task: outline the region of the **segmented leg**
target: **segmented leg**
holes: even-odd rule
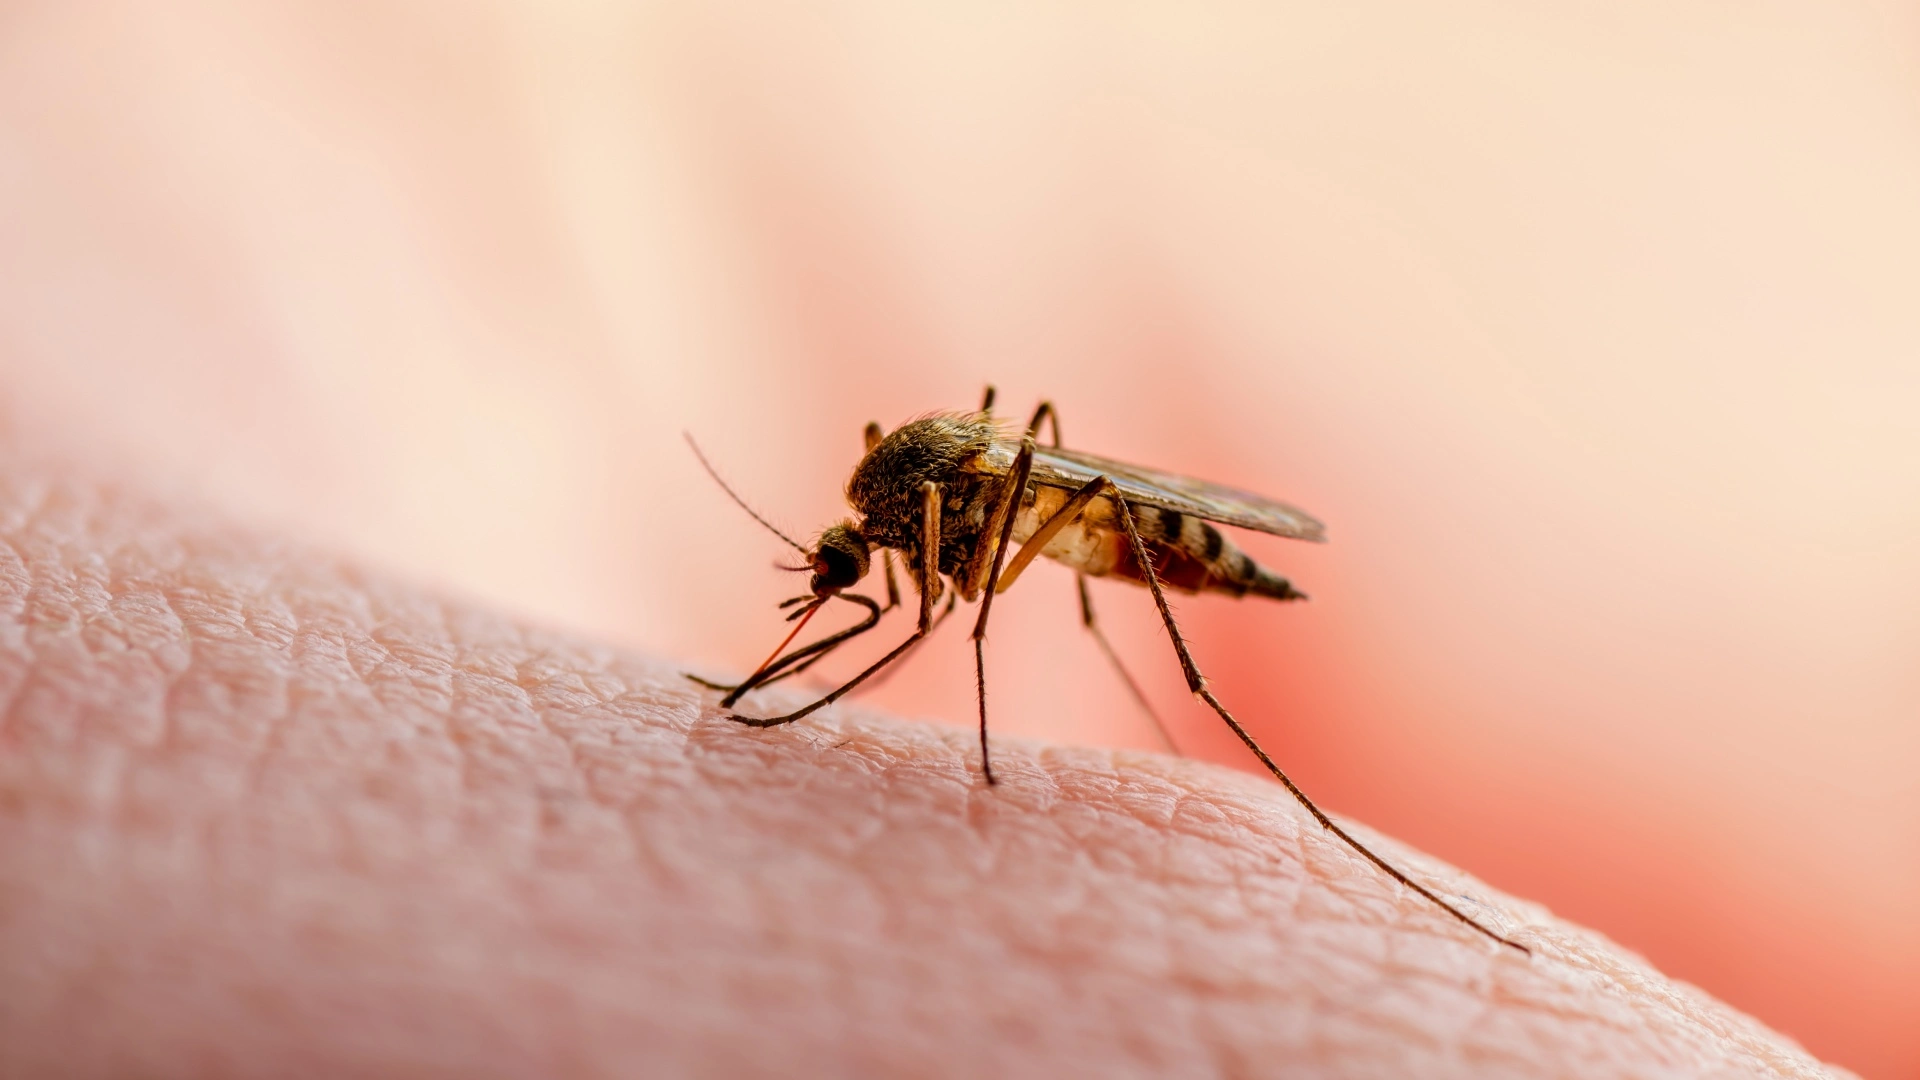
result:
[[[769,663],[738,684],[730,686],[720,685],[689,675],[690,679],[710,688],[727,692],[719,704],[730,709],[745,693],[805,670],[845,642],[870,630],[878,623],[883,611],[873,599],[857,594],[840,594],[839,598],[866,608],[869,616],[860,623],[800,647]]]
[[[1372,851],[1333,821],[1285,773],[1207,687],[1206,682],[1179,631],[1129,507],[1125,500],[1116,498],[1122,522],[1176,652],[1190,690],[1215,712],[1268,770],[1319,823],[1392,878],[1438,906],[1458,920],[1494,941],[1530,955],[1530,949],[1480,923],[1414,880]]]
[[[923,503],[922,551],[920,573],[920,615],[915,631],[905,641],[843,685],[821,698],[791,713],[771,718],[756,718],[730,714],[731,719],[755,727],[773,727],[797,721],[834,702],[903,655],[930,631],[933,620],[933,610],[939,589],[939,568],[941,495],[938,485],[928,481],[922,487]],[[877,604],[866,601],[877,610]]]
[[[932,633],[937,632],[954,611],[959,599],[957,589],[949,592],[947,600],[939,615],[935,617],[927,635],[915,643],[915,648],[925,644]],[[895,665],[877,674],[860,688],[859,693],[871,692],[884,684],[901,665],[898,660]],[[913,654],[911,649],[901,656],[900,661],[904,661]]]

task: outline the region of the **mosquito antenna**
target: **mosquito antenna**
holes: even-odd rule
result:
[[[759,514],[739,495],[726,482],[708,460],[697,444],[690,432],[683,432],[683,436],[704,469],[729,497],[757,522],[804,555],[809,555],[807,549],[780,530]]]

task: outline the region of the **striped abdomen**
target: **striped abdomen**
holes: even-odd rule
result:
[[[1305,598],[1287,580],[1257,563],[1211,522],[1175,511],[1129,502],[1132,517],[1162,585],[1185,592],[1216,591],[1238,596],[1250,594],[1285,600]],[[1093,576],[1118,576],[1145,583],[1145,576],[1138,565],[1113,502],[1102,497],[1089,506],[1081,519],[1054,537],[1041,554]],[[1053,487],[1037,487],[1034,501],[1023,508],[1015,523],[1015,544],[1036,532],[1066,501],[1070,493]]]

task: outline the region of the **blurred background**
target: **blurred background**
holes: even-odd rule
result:
[[[837,520],[864,423],[974,405],[990,380],[1013,416],[1051,397],[1072,445],[1290,499],[1330,524],[1326,547],[1251,536],[1246,544],[1314,597],[1304,606],[1187,598],[1178,609],[1223,697],[1322,802],[1584,922],[1868,1077],[1920,1076],[1920,168],[1920,12],[1907,2],[1547,3],[745,5],[597,2],[25,3],[0,6],[0,420],[14,446],[77,456],[535,617],[725,674],[749,668],[778,638],[784,547],[724,500],[679,441],[687,429],[757,508],[799,534]],[[989,659],[1000,733],[1150,749],[1156,739],[1079,625],[1069,574],[1043,563],[997,606]],[[1190,702],[1143,591],[1105,584],[1094,594],[1114,637],[1190,755],[1252,767],[1229,735]],[[971,719],[966,630],[951,628],[865,703],[946,724]]]

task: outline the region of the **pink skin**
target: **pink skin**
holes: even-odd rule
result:
[[[162,510],[119,489],[14,465],[0,484],[0,996],[0,1076],[1131,1075],[1293,1073],[1388,1076],[1836,1076],[1758,1024],[1582,930],[1369,832],[1395,859],[1535,948],[1533,959],[1490,945],[1358,860],[1305,816],[1277,786],[1214,766],[1156,756],[999,741],[1000,786],[982,786],[967,733],[837,708],[789,728],[755,732],[727,721],[666,664],[439,597],[286,541],[236,529],[203,512]]]
[[[786,631],[772,605],[806,586],[770,565],[795,555],[726,502],[680,441],[691,429],[752,504],[800,539],[840,517],[863,425],[974,403],[989,380],[1016,423],[1043,396],[1059,404],[1069,445],[1297,500],[1331,526],[1326,546],[1242,537],[1315,597],[1309,605],[1177,599],[1200,664],[1255,735],[1322,802],[1585,924],[1865,1076],[1920,1077],[1920,783],[1920,472],[1920,328],[1908,284],[1920,277],[1920,141],[1911,137],[1920,8],[1895,3],[1528,5],[1499,0],[1179,5],[498,3],[179,0],[166,4],[35,3],[0,6],[0,472],[27,484],[26,447],[176,507],[202,504],[407,579],[657,659],[660,692],[685,705],[676,670],[740,674]],[[1078,620],[1071,576],[1041,564],[995,605],[988,661],[996,737],[1149,749],[1159,741]],[[120,759],[137,788],[67,776],[45,745],[100,755],[167,719],[69,677],[18,699],[1,755],[0,821],[125,790],[190,818],[216,790],[164,755]],[[1,978],[84,957],[27,931],[53,917],[145,933],[174,909],[108,889],[44,910],[55,855],[119,866],[59,833],[0,849],[35,885],[0,893],[0,929],[33,949]],[[949,627],[882,686],[797,728],[725,745],[832,747],[863,709],[970,725],[974,672],[964,633]],[[1251,770],[1245,749],[1184,691],[1148,596],[1104,581],[1093,590],[1106,629],[1188,756]],[[180,573],[240,587],[254,574],[224,529],[177,509],[121,558],[191,524],[206,543]],[[0,993],[0,1022],[95,1047],[83,1001],[43,1028]],[[906,632],[897,620],[806,676],[844,678]],[[164,683],[167,664],[103,638],[89,656]],[[185,980],[125,984],[142,1009],[190,1009]],[[1261,780],[1160,763],[1190,784],[1277,797]],[[333,703],[343,755],[381,725],[348,709],[366,692]],[[142,1047],[218,1026],[219,1016],[120,1038]],[[1375,887],[1350,855],[1324,848],[1345,889]],[[319,723],[279,729],[312,766]],[[296,799],[300,769],[281,765],[263,791]],[[521,892],[448,890],[447,911]],[[1444,918],[1414,903],[1407,916],[1458,945]],[[192,657],[205,665],[225,631],[200,626]],[[37,648],[33,669],[60,680],[61,651]],[[247,933],[246,963],[271,960],[266,931]],[[418,786],[347,780],[391,802]],[[402,1014],[384,1002],[333,1040]],[[275,853],[301,850],[288,836],[240,831]],[[237,934],[245,888],[218,903]],[[941,759],[958,784],[966,734]],[[233,877],[295,860],[223,863]],[[63,540],[74,567],[101,544]],[[191,716],[167,746],[199,746]]]

